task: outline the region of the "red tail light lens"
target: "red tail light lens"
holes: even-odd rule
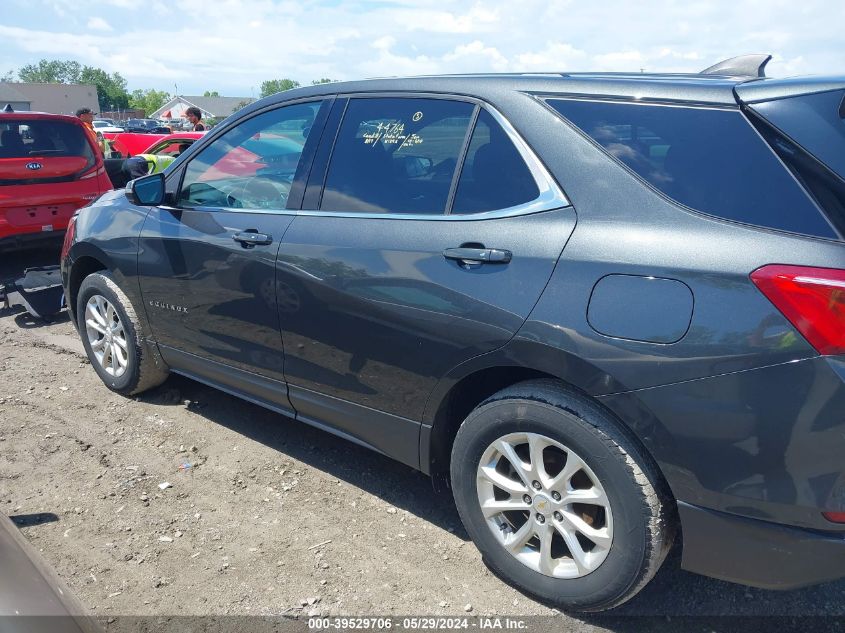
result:
[[[76,214],[70,218],[64,239],[61,254],[61,259],[64,260],[68,253],[75,239],[75,230],[77,218]]]
[[[845,270],[785,265],[767,265],[751,273],[752,281],[821,355],[832,355],[845,353]]]
[[[822,512],[823,516],[828,520],[835,523],[845,523],[845,512]]]

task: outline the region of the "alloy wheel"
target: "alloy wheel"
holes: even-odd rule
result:
[[[579,578],[591,573],[603,563],[612,547],[613,527],[611,508],[607,495],[599,480],[583,459],[570,449],[552,438],[537,433],[513,433],[502,437],[491,443],[482,455],[477,470],[477,493],[481,511],[490,529],[502,547],[523,564],[544,575],[557,578]]]
[[[105,372],[114,377],[120,377],[126,372],[128,365],[128,343],[124,326],[114,306],[103,296],[95,294],[87,301],[85,313],[85,326],[90,348],[95,359]]]

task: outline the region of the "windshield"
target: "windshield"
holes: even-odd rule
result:
[[[140,127],[147,128],[156,127],[156,122],[152,120],[140,119],[129,119],[127,122],[128,126],[133,127]]]

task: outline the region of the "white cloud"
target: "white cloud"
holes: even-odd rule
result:
[[[377,39],[371,43],[371,47],[379,50],[383,50],[387,51],[396,44],[396,39],[391,36],[384,36]]]
[[[171,89],[175,81],[185,93],[217,88],[222,93],[247,95],[265,79],[288,77],[307,83],[322,76],[338,79],[451,72],[609,70],[670,72],[698,71],[722,59],[746,52],[775,52],[769,74],[842,73],[845,62],[845,43],[840,32],[845,19],[845,3],[830,3],[823,0],[767,0],[766,6],[729,0],[655,0],[647,4],[607,0],[598,7],[570,0],[473,1],[451,0],[221,0],[203,3],[200,18],[179,14],[175,20],[139,20],[138,6],[171,7],[165,1],[103,0],[99,14],[80,13],[78,0],[0,0],[14,7],[0,16],[0,69],[20,67],[44,57],[75,60],[126,76],[132,88]]]
[[[632,71],[641,70],[645,57],[642,52],[635,50],[626,50],[628,51],[612,52],[593,56],[594,66],[594,70],[605,71]]]
[[[495,9],[489,9],[477,4],[467,12],[462,14],[445,11],[441,11],[407,8],[390,10],[385,15],[409,31],[424,31],[437,33],[464,34],[487,32],[496,29],[499,22],[499,11]]]
[[[100,17],[92,17],[88,19],[87,27],[92,30],[103,31],[112,31],[113,29],[106,20]]]
[[[502,72],[508,70],[509,64],[508,60],[497,48],[486,45],[482,42],[477,40],[467,44],[457,46],[453,51],[442,56],[442,62],[450,67],[444,72],[482,72],[490,68],[496,71]]]
[[[569,44],[560,42],[548,42],[544,49],[524,52],[516,56],[516,69],[528,71],[561,71],[582,68],[588,56],[586,52],[576,48]]]

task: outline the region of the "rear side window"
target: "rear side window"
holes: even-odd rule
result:
[[[687,207],[722,218],[764,227],[828,238],[838,238],[831,226],[794,178],[739,111],[645,104],[592,102],[583,100],[551,99],[549,104],[613,156],[653,186]]]
[[[539,189],[529,169],[511,140],[489,112],[482,110],[478,117],[462,171],[451,213],[456,214],[474,213],[507,208],[530,202],[539,196]]]
[[[408,98],[364,98],[350,100],[336,139],[320,206],[321,210],[372,213],[444,214],[457,164],[475,106],[466,102],[432,99]]]

